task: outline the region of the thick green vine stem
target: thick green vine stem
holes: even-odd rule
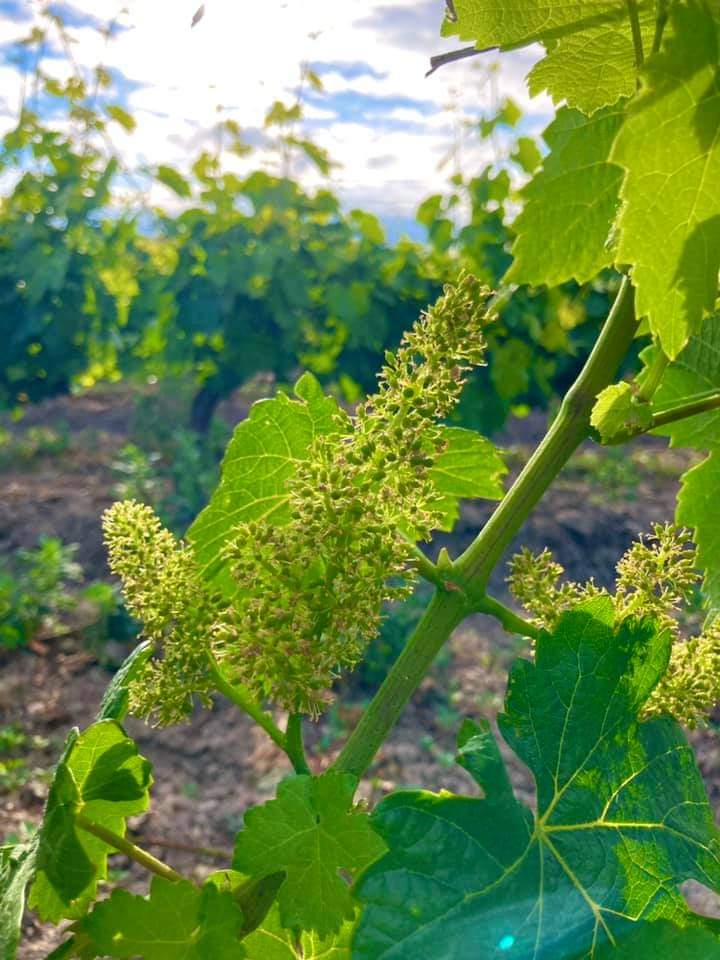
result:
[[[590,431],[590,415],[597,395],[611,383],[637,332],[633,292],[629,279],[623,278],[615,302],[596,344],[582,371],[564,399],[559,412],[545,437],[491,518],[468,550],[454,563],[443,587],[438,589],[420,622],[335,762],[334,769],[360,777],[367,769],[438,653],[455,628],[469,613],[480,610],[497,617],[501,623],[508,623],[506,608],[486,597],[487,584],[491,573],[516,534],[552,482]],[[518,618],[509,629],[516,629],[523,622]]]
[[[291,713],[288,718],[285,737],[285,750],[291,762],[296,773],[301,774],[309,774],[310,770],[307,763],[303,742],[302,715],[298,713]]]

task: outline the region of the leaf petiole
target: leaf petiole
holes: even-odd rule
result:
[[[129,840],[90,820],[81,813],[75,815],[75,824],[86,832],[91,834],[151,872],[172,882],[177,882],[185,879],[181,874]]]

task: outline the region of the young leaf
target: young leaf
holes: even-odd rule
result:
[[[442,509],[446,520],[442,529],[451,530],[459,515],[459,499],[464,498],[476,498],[492,500],[500,500],[504,493],[502,479],[507,472],[507,468],[498,451],[491,442],[473,430],[447,426],[442,428],[442,437],[446,444],[445,449],[436,459],[428,474],[437,492],[443,495]]]
[[[25,905],[25,891],[34,874],[37,849],[37,844],[34,840],[27,844],[0,848],[0,960],[14,960],[20,939],[22,917]]]
[[[618,263],[631,265],[638,316],[645,317],[671,360],[680,354],[690,334],[699,328],[703,313],[714,308],[720,264],[720,141],[716,133],[720,124],[720,81],[718,77],[718,21],[703,0],[694,0],[687,4],[672,4],[671,24],[663,51],[648,61],[644,74],[644,91],[630,106],[628,116],[609,159],[627,170],[621,193],[624,204],[619,220]]]
[[[623,382],[606,387],[598,397],[591,413],[591,425],[599,431],[602,441],[606,442],[632,436],[640,432],[645,432],[650,428],[652,421],[652,410],[650,404],[638,399],[629,383]]]
[[[111,719],[121,722],[125,719],[128,709],[129,687],[133,680],[138,676],[153,653],[153,644],[149,641],[144,641],[139,644],[124,661],[105,691],[96,720],[99,721]]]
[[[573,278],[580,282],[589,281],[613,261],[613,253],[609,239],[619,203],[619,192],[623,175],[621,168],[607,160],[613,143],[622,124],[624,112],[623,104],[598,112],[589,119],[576,110],[562,108],[543,135],[551,151],[544,159],[543,166],[523,190],[525,207],[513,224],[517,237],[513,247],[514,261],[506,277],[511,282],[553,286]]]
[[[95,895],[98,881],[106,876],[107,855],[112,850],[106,843],[76,825],[75,816],[81,812],[87,819],[120,835],[125,833],[125,819],[147,810],[151,780],[150,763],[138,754],[136,746],[116,721],[108,719],[96,723],[80,734],[75,730],[69,736],[64,753],[56,769],[39,834],[35,881],[31,889],[29,905],[37,911],[42,919],[57,923],[62,918],[76,918],[82,915]]]
[[[681,491],[678,497],[676,517],[677,523],[692,528],[697,547],[698,566],[705,571],[704,586],[708,605],[713,613],[720,611],[720,511],[718,505],[720,494],[720,450],[714,450],[704,461],[692,468],[683,475]]]
[[[121,959],[140,957],[149,960],[238,960],[247,956],[237,936],[243,922],[242,914],[231,893],[220,891],[214,883],[207,883],[201,889],[186,881],[173,882],[154,876],[148,897],[135,896],[124,890],[115,890],[109,899],[98,904],[80,925],[100,955]]]
[[[508,795],[506,777],[498,775],[498,751],[468,752],[468,730],[461,745],[468,768],[479,776],[485,799],[415,791],[399,792],[383,800],[371,821],[390,849],[357,880],[356,894],[365,906],[354,939],[354,960],[415,960],[419,957],[451,956],[456,960],[510,956],[519,960],[568,960],[577,956],[597,959],[601,945],[625,929],[628,920],[676,915],[685,908],[676,886],[690,876],[720,888],[720,840],[693,755],[677,723],[664,719],[638,724],[638,712],[667,666],[670,637],[658,633],[650,623],[627,622],[615,629],[613,602],[601,597],[562,615],[554,632],[539,636],[534,663],[519,660],[511,671],[505,712],[498,720],[505,740],[535,774],[538,816]],[[479,747],[489,731],[478,729]]]
[[[336,434],[341,430],[341,413],[334,399],[324,396],[317,380],[306,372],[295,385],[295,401],[284,394],[254,404],[247,419],[237,426],[224,458],[221,479],[208,505],[200,514],[187,533],[206,576],[223,585],[222,565],[218,562],[221,550],[234,526],[242,521],[270,518],[279,525],[288,520],[288,497],[287,482],[294,472],[297,462],[307,458],[309,445],[316,436]]]
[[[298,939],[292,931],[282,927],[278,906],[274,906],[258,929],[243,940],[243,945],[246,951],[247,960],[350,960],[350,943],[353,926],[352,922],[346,922],[338,933],[322,939],[313,933],[303,932]]]
[[[238,834],[233,866],[241,872],[257,878],[284,869],[286,878],[279,892],[280,916],[284,927],[312,931],[324,938],[340,930],[344,922],[353,915],[354,907],[348,884],[338,873],[342,871],[351,875],[371,863],[383,851],[383,844],[370,826],[366,813],[353,808],[353,796],[357,781],[351,775],[327,773],[318,778],[302,775],[289,778],[280,785],[276,799],[246,812],[244,829]]]

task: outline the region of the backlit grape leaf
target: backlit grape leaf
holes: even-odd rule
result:
[[[718,22],[705,4],[695,0],[686,5],[674,4],[663,51],[648,61],[644,74],[644,93],[628,106],[628,116],[609,158],[627,170],[621,193],[624,204],[620,215],[617,262],[631,266],[638,316],[646,318],[670,359],[679,355],[691,333],[698,329],[704,312],[712,310],[715,301],[720,260],[720,80],[718,76]]]
[[[693,754],[678,723],[664,718],[638,724],[638,712],[667,666],[670,639],[650,624],[628,622],[615,629],[612,600],[600,597],[562,615],[553,634],[543,632],[537,642],[535,663],[519,659],[511,670],[505,709],[498,722],[506,742],[534,773],[538,815],[512,797],[497,745],[490,741],[487,728],[477,730],[478,744],[465,730],[460,744],[464,762],[484,792],[483,799],[418,791],[397,792],[381,802],[370,821],[386,842],[389,851],[361,875],[354,890],[364,906],[353,941],[353,960],[416,960],[420,957],[451,957],[455,960],[569,960],[578,956],[598,960],[601,945],[626,928],[628,920],[675,917],[686,909],[676,886],[691,876],[716,889],[720,888],[720,839]]]
[[[676,519],[679,524],[691,528],[694,532],[699,567],[704,571],[704,590],[708,605],[713,613],[720,611],[720,450],[715,450],[704,461],[692,468],[683,475],[677,505]]]
[[[620,938],[616,948],[607,946],[600,951],[598,960],[720,960],[720,941],[716,935],[698,925],[682,926],[666,921],[658,921],[653,923],[639,924],[635,929],[630,928],[627,935]]]
[[[605,442],[627,438],[648,430],[652,422],[652,409],[649,403],[639,400],[629,383],[622,382],[608,387],[599,394],[591,414],[591,425],[599,431],[602,441]]]
[[[292,931],[283,928],[280,921],[279,909],[275,906],[258,929],[243,940],[243,945],[246,951],[247,960],[350,960],[350,941],[353,928],[353,922],[346,922],[337,934],[321,939],[317,934],[310,932],[302,933],[299,940]]]
[[[101,955],[120,959],[140,957],[146,960],[240,960],[246,955],[238,936],[242,923],[242,914],[231,893],[219,890],[215,884],[209,883],[200,888],[187,881],[174,882],[153,876],[149,897],[136,896],[123,889],[115,890],[108,900],[98,903],[80,925]]]
[[[4,847],[0,847],[0,960],[14,960],[20,939],[22,918],[25,904],[25,891],[34,874],[36,857],[37,844],[35,840],[27,844]]]
[[[497,46],[504,50],[541,41],[549,52],[532,70],[528,79],[532,95],[547,89],[556,103],[564,101],[588,114],[634,92],[636,65],[627,3],[617,0],[477,0],[455,0],[454,7],[458,18],[447,17],[442,32],[475,43],[479,49]],[[654,0],[639,0],[637,5],[645,49],[649,52],[654,31]]]
[[[108,719],[122,721],[128,713],[129,685],[140,672],[153,653],[153,643],[146,641],[139,644],[124,661],[114,676],[107,688],[103,697],[97,717],[98,721]]]
[[[441,507],[444,517],[442,529],[451,531],[459,515],[459,499],[464,498],[499,500],[504,494],[502,479],[507,472],[507,468],[498,451],[491,442],[473,430],[443,426],[441,430],[446,446],[429,471],[430,478],[437,492],[443,495]]]
[[[629,20],[625,18],[606,23],[562,37],[555,41],[546,41],[547,55],[536,64],[528,75],[528,86],[532,96],[547,91],[557,105],[565,101],[569,107],[575,108],[588,115],[605,106],[615,104],[618,100],[632,96],[635,92],[637,77],[636,57]],[[640,6],[639,13],[644,50],[650,53],[655,29],[654,5],[646,4]]]
[[[574,278],[580,283],[591,279],[614,260],[610,237],[619,203],[619,193],[623,175],[622,169],[607,160],[623,119],[623,106],[619,105],[597,112],[589,119],[576,110],[562,108],[543,135],[551,151],[545,158],[543,166],[523,190],[524,208],[514,222],[516,237],[513,247],[514,261],[506,275],[511,282],[553,286]]]
[[[720,391],[720,315],[714,314],[704,320],[698,333],[691,337],[686,347],[674,362],[667,367],[660,384],[653,396],[653,408],[657,411],[668,409],[693,396],[705,392]],[[689,447],[703,451],[720,443],[720,410],[717,409],[660,427],[655,432],[660,435],[669,437],[673,447]],[[647,368],[655,354],[655,348],[650,348],[642,354]]]
[[[287,480],[293,475],[297,462],[307,458],[309,445],[316,436],[338,433],[341,428],[342,416],[335,400],[324,395],[318,382],[312,375],[305,373],[295,386],[296,400],[280,393],[276,398],[255,402],[247,419],[237,426],[224,458],[221,479],[208,505],[200,514],[187,533],[206,576],[221,585],[223,581],[220,552],[234,526],[243,521],[266,519],[281,524],[289,520]]]
[[[113,848],[76,825],[75,818],[80,811],[87,819],[120,835],[125,835],[125,818],[141,813],[148,807],[151,780],[150,763],[138,754],[136,745],[114,720],[107,719],[94,724],[81,734],[74,730],[68,738],[65,751],[55,771],[39,835],[35,880],[30,893],[29,905],[36,910],[42,919],[57,922],[61,919],[81,917],[95,894],[98,881],[106,876],[107,857]]]
[[[321,939],[339,931],[345,921],[353,915],[354,906],[347,880],[341,873],[349,877],[372,862],[385,848],[369,824],[367,813],[353,807],[353,796],[357,781],[351,775],[327,773],[320,777],[301,775],[288,778],[280,784],[276,799],[246,812],[244,829],[237,836],[233,867],[252,877],[260,877],[283,869],[287,876],[279,891],[279,908],[283,926],[317,933]]]

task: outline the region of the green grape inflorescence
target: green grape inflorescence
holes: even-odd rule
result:
[[[571,581],[560,582],[564,570],[547,549],[536,555],[525,549],[511,560],[508,580],[513,595],[531,613],[534,623],[546,629],[552,629],[563,612],[594,596],[612,596],[618,624],[630,618],[653,620],[659,630],[669,630],[673,639],[667,670],[645,706],[644,717],[669,714],[692,729],[702,722],[720,699],[720,620],[710,621],[698,636],[683,639],[676,615],[692,600],[701,578],[697,570],[696,551],[690,542],[688,531],[671,524],[655,524],[650,534],[641,535],[619,560],[614,594],[596,585],[592,580],[582,584]]]
[[[207,663],[215,663],[231,683],[241,685],[256,701],[268,700],[291,711],[317,715],[330,698],[329,689],[340,669],[354,667],[379,629],[383,603],[407,596],[414,578],[412,542],[428,538],[441,521],[440,500],[428,472],[444,446],[438,424],[458,403],[468,369],[485,361],[484,329],[493,317],[489,309],[490,292],[471,275],[463,275],[425,312],[380,373],[378,391],[361,404],[352,418],[338,412],[338,432],[314,438],[305,460],[299,460],[288,483],[290,521],[279,525],[268,518],[237,524],[222,552],[236,588],[232,602],[222,600],[204,580],[191,548],[175,541],[148,508],[131,503],[117,504],[106,515],[105,526],[112,568],[121,577],[130,607],[163,657],[153,660],[133,687],[132,708],[142,716],[153,715],[164,724],[189,713],[194,693],[206,700],[212,685]]]

